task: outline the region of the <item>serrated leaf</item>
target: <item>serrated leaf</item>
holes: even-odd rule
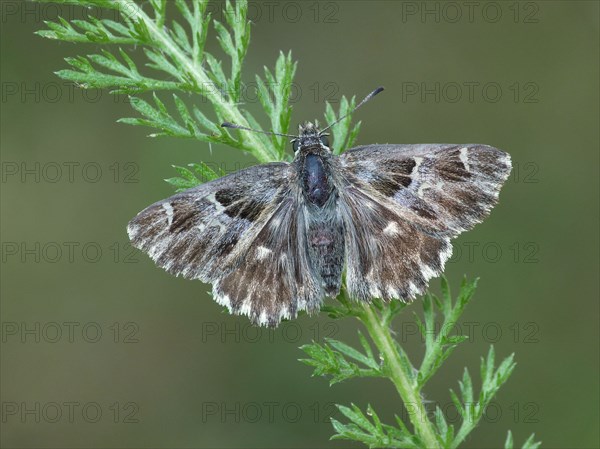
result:
[[[461,290],[457,302],[461,309],[465,307],[468,302],[470,302],[477,287],[478,282],[478,278],[475,278],[472,282],[468,282],[465,277],[461,285]]]
[[[460,415],[464,417],[466,413],[465,409],[461,401],[456,394],[453,389],[449,390],[451,398],[451,399],[456,408]]]
[[[372,406],[368,404],[366,416],[356,405],[352,404],[351,408],[339,405],[336,405],[345,417],[351,420],[346,425],[335,419],[331,419],[332,425],[337,433],[330,439],[344,439],[358,441],[363,443],[369,447],[386,448],[396,448],[417,449],[423,447],[417,436],[411,434],[401,420],[396,417],[399,423],[399,428],[382,423]]]
[[[366,338],[360,330],[358,332],[359,340],[365,352],[368,359],[374,360],[374,355],[372,351],[372,349],[369,343]]]
[[[349,136],[345,145],[345,150],[351,148],[354,144],[360,131],[361,126],[362,122],[358,121],[349,133]]]
[[[122,36],[129,36],[129,30],[127,27],[120,23],[109,19],[102,19],[102,22],[105,27],[108,28],[113,31]]]
[[[377,414],[371,405],[372,404],[368,404],[367,407],[367,415],[370,416],[374,424],[376,429],[379,434],[383,434],[384,433],[381,421],[378,416]]]
[[[205,53],[206,60],[211,71],[212,77],[215,82],[218,89],[222,92],[227,90],[228,84],[227,78],[222,68],[221,61],[218,61],[215,57],[208,53]],[[207,89],[211,88],[211,86],[203,86]],[[211,89],[214,90],[214,88]]]
[[[522,447],[522,449],[537,449],[541,446],[541,442],[535,442],[535,435],[536,434],[532,433],[525,442]]]
[[[200,176],[200,180],[203,182],[207,182],[221,177],[224,173],[219,168],[217,172],[201,161],[200,163],[193,163],[187,164],[195,170],[196,176]]]
[[[434,293],[430,293],[431,296],[436,307],[441,310],[446,316],[446,310],[445,312],[444,306],[441,300]]]
[[[494,357],[495,359],[494,349],[493,345],[491,345],[486,358],[481,357],[480,368],[480,374],[484,387],[489,386],[494,372]]]
[[[403,368],[404,373],[408,378],[410,382],[415,381],[417,374],[406,353],[400,344],[396,341],[394,341],[394,344],[399,356],[399,360]]]
[[[378,370],[378,365],[373,359],[366,356],[350,346],[344,343],[337,340],[331,339],[326,339],[327,343],[328,343],[341,353],[346,355],[355,360],[373,368]]]
[[[452,305],[452,298],[450,289],[447,278],[445,276],[441,276],[440,281],[441,279],[441,284],[442,298],[444,306],[444,311],[448,312]]]
[[[376,429],[355,404],[351,404],[351,408],[340,405],[337,406],[341,413],[362,429],[370,433],[375,433]]]
[[[217,178],[223,174],[215,171],[202,162],[199,163],[191,163],[187,165],[193,170],[191,170],[185,167],[173,166],[173,167],[181,177],[171,178],[165,179],[166,182],[172,185],[176,188],[176,192],[180,192],[197,186]]]
[[[165,179],[165,181],[175,187],[175,192],[180,192],[186,190],[195,186],[196,185],[189,182],[189,181],[182,178],[175,177],[173,178],[169,178]]]
[[[188,169],[184,167],[176,166],[174,164],[173,168],[181,175],[183,179],[188,180],[186,181],[196,182],[197,180],[193,173]]]
[[[448,428],[445,439],[443,443],[445,448],[446,447],[451,447],[453,441],[455,436],[454,425],[449,425]]]
[[[435,415],[434,413],[436,426],[441,437],[445,440],[447,432],[448,432],[448,426],[442,411],[439,407],[440,406],[436,406]]]
[[[223,128],[216,126],[215,123],[210,120],[194,105],[193,112],[195,117],[201,125],[214,135],[217,136],[221,135],[222,136],[224,135]]]
[[[413,311],[413,316],[418,329],[422,337],[424,338],[426,334],[426,329],[424,324],[421,319],[417,313]]]
[[[173,31],[173,35],[179,46],[183,48],[189,49],[191,48],[191,44],[189,40],[189,37],[186,31],[177,21],[173,20],[172,23]]]
[[[514,449],[513,439],[512,432],[509,430],[505,441],[504,448],[507,449]]]
[[[425,334],[426,346],[433,346],[433,342],[435,334],[435,313],[433,309],[431,295],[427,294],[423,297],[422,305],[424,317],[425,329],[426,330]]]
[[[467,368],[464,368],[463,374],[462,381],[459,382],[460,389],[462,397],[464,403],[467,404],[473,403],[473,390],[471,377],[469,373]]]
[[[213,22],[214,27],[218,34],[217,39],[223,51],[230,56],[236,56],[235,47],[232,38],[230,34],[227,30],[220,22],[215,19]]]
[[[168,60],[168,59],[164,54],[157,50],[149,49],[144,48],[144,52],[147,58],[152,62],[145,65],[155,70],[164,72],[176,79],[183,80],[183,76],[181,70]]]

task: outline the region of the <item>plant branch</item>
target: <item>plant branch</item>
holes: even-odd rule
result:
[[[420,396],[420,391],[417,384],[412,366],[403,352],[401,353],[386,324],[385,316],[380,316],[371,305],[364,305],[364,313],[358,318],[363,322],[375,344],[382,355],[389,370],[389,375],[406,407],[411,422],[418,437],[426,448],[441,448],[432,424],[427,417],[427,413]]]
[[[426,383],[455,349],[467,337],[449,334],[476,290],[477,280],[471,281],[463,280],[458,297],[453,301],[447,280],[442,278],[441,286],[442,294],[440,298],[431,293],[425,293],[422,302],[422,318],[415,313],[415,318],[425,344],[425,352],[421,366],[417,370],[393,335],[392,320],[407,306],[403,302],[374,300],[369,304],[351,301],[344,289],[336,306],[323,306],[322,310],[334,319],[349,317],[356,317],[363,323],[378,351],[376,356],[367,340],[359,331],[359,339],[363,350],[358,350],[340,341],[327,339],[325,344],[313,343],[301,347],[311,358],[300,360],[315,369],[313,375],[331,376],[330,384],[357,377],[387,377],[394,385],[403,403],[414,430],[409,430],[403,420],[396,416],[396,426],[381,423],[372,406],[368,405],[366,415],[355,405],[351,403],[351,408],[338,405],[338,409],[350,421],[345,423],[332,418],[332,424],[336,432],[332,438],[359,441],[371,447],[428,449],[433,448],[456,449],[479,423],[493,397],[510,376],[515,366],[512,355],[504,359],[496,369],[494,347],[490,348],[487,356],[480,362],[481,388],[478,396],[474,395],[473,381],[466,367],[459,383],[459,395],[450,389],[450,395],[461,419],[457,433],[453,424],[449,424],[438,406],[430,417],[421,394]],[[523,449],[536,449],[540,444],[531,437],[523,444]],[[436,314],[443,316],[441,331],[437,331]],[[507,438],[507,447],[512,444],[512,438]]]
[[[251,126],[235,104],[225,99],[223,95],[212,89],[203,88],[212,84],[211,80],[200,66],[197,60],[190,59],[163,29],[158,26],[137,4],[128,0],[115,0],[122,8],[127,10],[130,18],[142,22],[146,27],[151,38],[156,42],[158,46],[166,50],[177,63],[186,69],[187,73],[206,97],[214,104],[219,105],[225,120],[247,127]],[[268,147],[264,146],[262,142],[254,133],[244,132],[244,139],[247,147],[252,148],[252,152],[260,162],[268,162],[274,160],[277,155],[270,152]]]
[[[420,367],[418,381],[421,389],[441,365],[450,355],[459,343],[467,339],[467,336],[450,336],[450,331],[456,324],[473,295],[477,286],[478,278],[469,284],[464,280],[458,299],[453,303],[450,290],[447,280],[442,276],[441,286],[442,292],[442,301],[429,292],[423,296],[424,324],[420,321],[419,317],[414,314],[426,343],[426,351]],[[443,322],[440,330],[436,336],[435,327],[435,307],[441,311],[443,316]]]

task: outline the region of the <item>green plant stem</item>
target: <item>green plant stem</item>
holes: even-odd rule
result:
[[[411,380],[412,374],[406,372],[406,368],[401,360],[401,356],[397,349],[385,320],[376,313],[371,305],[366,305],[360,318],[378,349],[385,359],[390,371],[390,377],[406,407],[414,405],[414,410],[409,410],[408,414],[415,431],[425,446],[432,449],[441,448],[432,425],[427,417],[427,413],[420,396],[420,391],[416,382]]]
[[[143,22],[154,39],[159,43],[161,48],[165,49],[181,66],[185,67],[188,73],[199,87],[211,85],[212,81],[198,65],[198,64],[186,56],[168,34],[161,28],[135,3],[130,0],[115,0],[127,13],[130,18]],[[202,93],[214,104],[219,104],[220,109],[222,109],[226,120],[243,126],[250,127],[250,125],[239,110],[238,106],[233,103],[224,100],[223,96],[211,89],[209,89]],[[246,142],[246,145],[252,148],[254,154],[261,163],[269,162],[277,159],[275,155],[270,153],[268,150],[253,133],[245,133],[243,138]]]

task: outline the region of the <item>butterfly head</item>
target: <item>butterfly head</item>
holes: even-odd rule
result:
[[[346,118],[379,93],[384,90],[383,87],[379,87],[368,95],[356,106],[350,111],[340,115],[335,121],[322,130],[319,129],[318,122],[306,122],[299,125],[299,132],[298,136],[282,133],[257,130],[244,126],[239,125],[229,122],[225,122],[221,124],[222,127],[262,133],[262,134],[286,137],[292,137],[291,142],[293,146],[294,153],[297,154],[302,150],[313,149],[319,149],[331,152],[326,131]]]
[[[321,132],[317,121],[313,122],[306,122],[299,125],[299,131],[298,136],[291,141],[293,146],[294,154],[304,149],[319,147],[324,148],[330,151],[328,137],[329,134]]]

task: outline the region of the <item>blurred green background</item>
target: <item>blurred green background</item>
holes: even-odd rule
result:
[[[144,207],[173,193],[162,179],[175,175],[170,166],[202,161],[224,164],[229,169],[254,163],[249,157],[227,148],[192,141],[147,138],[148,130],[114,123],[119,117],[134,116],[125,97],[110,97],[107,92],[82,92],[52,74],[65,66],[62,57],[96,52],[98,48],[53,42],[33,35],[47,19],[80,17],[80,9],[3,1],[1,23],[2,84],[1,125],[2,182],[1,186],[2,446],[17,448],[167,448],[259,448],[356,447],[346,442],[330,441],[332,403],[373,405],[389,423],[402,408],[391,384],[377,380],[348,381],[330,388],[323,378],[310,378],[311,369],[298,362],[300,344],[330,336],[354,343],[359,322],[305,316],[272,332],[250,327],[246,318],[228,316],[207,294],[209,286],[172,277],[126,245],[125,223]],[[293,123],[323,116],[324,100],[339,101],[342,94],[362,96],[380,84],[387,90],[355,116],[364,123],[357,143],[481,142],[499,147],[512,154],[515,170],[501,193],[501,202],[486,221],[455,241],[455,255],[445,271],[455,288],[463,275],[481,277],[480,286],[458,329],[473,338],[459,347],[428,386],[425,396],[455,419],[447,388],[455,388],[465,365],[478,374],[479,359],[493,342],[499,358],[516,352],[517,369],[465,447],[500,448],[510,428],[518,445],[533,431],[547,448],[599,448],[598,174],[599,134],[599,3],[594,1],[486,2],[427,2],[253,2],[253,35],[244,78],[249,83],[263,65],[272,66],[280,50],[291,50],[298,63]],[[424,345],[416,335],[411,310],[420,310],[417,302],[397,322],[398,335],[411,356],[418,356]],[[249,110],[260,110],[254,98],[247,98]],[[219,53],[213,39],[208,50]]]

